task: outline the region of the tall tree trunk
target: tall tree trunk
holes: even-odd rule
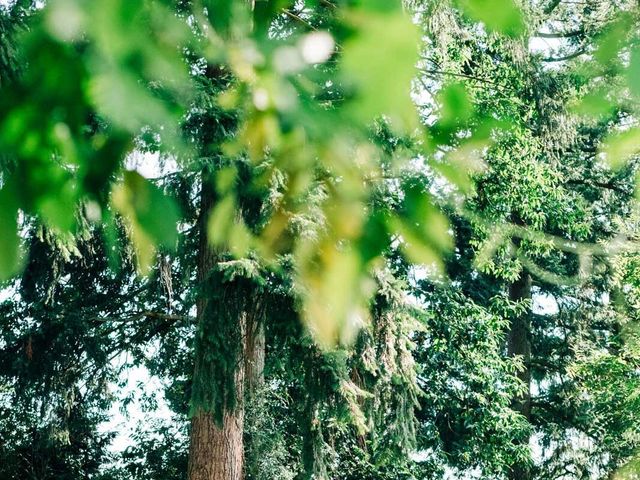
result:
[[[241,480],[243,473],[243,432],[244,414],[243,407],[244,373],[243,348],[238,348],[241,358],[236,360],[231,393],[236,398],[230,409],[226,400],[222,402],[221,421],[214,416],[214,412],[200,405],[192,406],[192,412],[188,474],[188,480]],[[209,328],[217,328],[215,315],[221,308],[230,313],[225,316],[227,320],[236,321],[237,325],[224,326],[238,329],[241,333],[239,339],[241,343],[245,320],[243,310],[235,308],[239,303],[233,297],[235,292],[217,293],[215,303],[228,303],[221,305],[209,305],[212,293],[205,288],[216,264],[216,254],[207,241],[206,222],[212,207],[214,194],[203,174],[203,184],[201,196],[200,229],[197,280],[202,289],[197,302],[197,315],[200,332],[207,332]],[[205,383],[204,388],[219,388],[220,383],[225,384],[226,378],[209,386],[205,385],[212,375],[225,375],[210,358],[222,352],[209,352],[210,346],[199,334],[197,338],[195,369],[193,379],[194,385]],[[232,336],[225,341],[232,342],[238,341]],[[223,288],[234,289],[231,285],[222,284]],[[215,392],[210,395],[215,398]]]
[[[212,414],[207,412],[198,412],[192,419],[190,452],[188,472],[188,480],[242,480],[243,470],[243,413],[242,408],[235,412],[224,412],[223,423],[221,427],[216,424]]]
[[[261,387],[264,382],[265,352],[265,338],[264,319],[265,314],[264,295],[255,296],[253,305],[246,311],[246,327],[244,360],[245,378],[245,392],[247,399],[251,399]]]
[[[245,473],[250,472],[255,476],[261,474],[261,466],[264,459],[264,455],[270,453],[264,449],[263,438],[259,433],[256,437],[255,432],[265,432],[269,431],[270,426],[263,415],[265,404],[265,397],[259,393],[264,382],[265,350],[265,295],[253,295],[252,303],[247,310],[246,321],[246,333],[244,347],[245,393],[245,404],[248,408],[247,423],[244,438],[245,442]]]
[[[513,401],[513,408],[529,421],[531,417],[531,331],[531,312],[528,307],[525,312],[511,319],[507,340],[507,350],[510,357],[521,357],[523,364],[523,369],[518,373],[518,377],[525,386],[525,391]],[[518,279],[509,286],[509,299],[513,302],[531,301],[531,275],[524,269]],[[527,480],[531,478],[531,470],[528,464],[514,464],[509,479],[516,480]],[[522,438],[522,444],[528,444],[530,438]]]

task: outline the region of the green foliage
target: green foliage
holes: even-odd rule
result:
[[[299,17],[286,2],[260,2],[253,14],[253,31],[247,9],[229,2],[218,5],[183,4],[176,12],[163,2],[109,0],[90,4],[73,0],[53,0],[36,13],[20,43],[25,73],[3,87],[1,149],[15,159],[7,170],[3,184],[22,184],[13,196],[19,210],[64,233],[76,231],[75,212],[80,205],[91,205],[92,221],[113,226],[112,207],[127,220],[141,271],[148,273],[156,248],[174,243],[176,216],[170,200],[142,192],[155,190],[124,169],[126,158],[142,141],[179,160],[185,170],[197,171],[211,154],[225,153],[234,163],[246,156],[259,171],[248,184],[254,191],[281,182],[260,226],[247,226],[238,182],[227,182],[212,213],[208,233],[213,244],[240,257],[252,250],[270,264],[278,254],[293,254],[300,292],[316,292],[302,295],[305,321],[323,345],[330,346],[353,337],[353,317],[366,311],[372,268],[381,261],[386,246],[398,233],[405,239],[406,253],[415,261],[438,264],[449,242],[446,222],[431,198],[424,192],[420,208],[404,208],[385,221],[368,207],[371,194],[383,180],[378,178],[385,154],[369,136],[369,126],[380,114],[388,117],[394,130],[410,133],[419,125],[411,97],[420,38],[410,16],[398,4],[372,5],[365,3],[349,9],[336,5],[316,6]],[[344,278],[352,294],[328,307],[332,287],[337,277]],[[204,113],[222,129],[220,137],[192,129]],[[465,109],[454,96],[444,98],[442,127],[452,122],[445,109]],[[320,218],[309,232],[295,232],[298,219],[318,214]],[[511,14],[493,26],[506,33],[518,17]],[[377,225],[376,242],[360,240],[369,235],[364,226]],[[469,125],[470,118],[464,123],[447,126],[449,136]],[[268,23],[283,29],[279,34],[267,35]],[[7,225],[7,235],[15,245],[16,231]],[[53,113],[45,118],[36,113],[46,107]],[[4,264],[15,265],[15,248]],[[388,82],[387,71],[394,71],[395,82]],[[408,159],[398,156],[392,160],[399,165]],[[223,126],[219,121],[225,117],[234,119]]]
[[[3,232],[2,239],[0,242],[0,248],[8,254],[2,256],[0,263],[0,280],[6,280],[17,271],[19,265],[20,259],[17,216],[18,216],[18,210],[14,200],[14,196],[10,190],[10,186],[6,185],[0,190],[0,202],[2,206],[0,213],[0,227]]]
[[[369,11],[363,8],[350,12],[351,23],[356,32],[353,37],[346,40],[341,55],[343,74],[346,82],[356,83],[356,99],[352,108],[358,120],[368,123],[381,115],[385,115],[410,127],[415,125],[415,108],[411,99],[411,82],[415,75],[415,64],[417,60],[418,35],[416,26],[412,23],[410,18],[400,10],[398,4],[398,8],[383,12]],[[394,72],[394,82],[389,82],[388,75],[389,71]],[[385,42],[379,42],[380,38],[386,38]]]
[[[522,10],[516,3],[510,0],[493,0],[489,1],[481,0],[463,0],[459,2],[461,9],[474,20],[482,22],[489,30],[498,32],[515,37],[521,35],[525,30],[525,23]]]
[[[201,287],[207,290],[207,298],[202,321],[196,334],[196,360],[194,382],[192,386],[191,415],[201,411],[212,412],[217,422],[222,423],[224,412],[237,409],[238,398],[236,386],[238,372],[237,365],[242,360],[243,338],[244,334],[242,324],[237,321],[237,316],[242,314],[245,303],[248,299],[247,279],[241,279],[231,282],[227,285],[219,272],[214,271]]]
[[[179,237],[176,227],[179,217],[177,208],[173,200],[165,195],[161,190],[136,172],[128,171],[124,174],[124,182],[117,186],[112,193],[112,200],[114,208],[119,212],[128,224],[132,241],[135,247],[140,271],[147,273],[154,259],[155,245],[173,250]]]

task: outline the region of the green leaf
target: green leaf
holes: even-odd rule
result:
[[[38,211],[47,224],[56,228],[63,232],[71,232],[75,224],[76,198],[75,183],[70,180],[67,180],[56,185],[51,182],[56,188],[49,192],[47,192],[38,199]]]
[[[228,248],[235,257],[241,257],[247,254],[251,245],[253,238],[250,231],[242,220],[237,214],[235,197],[232,195],[225,195],[216,205],[211,213],[207,227],[207,234],[209,238],[209,242],[215,247],[224,246]]]
[[[513,0],[460,0],[459,4],[463,11],[472,19],[481,22],[486,26],[488,30],[493,31],[514,37],[518,36],[524,32],[525,26],[524,18],[520,9]]]
[[[377,212],[368,217],[364,226],[362,235],[359,240],[358,244],[358,248],[363,264],[367,264],[374,259],[380,256],[383,251],[390,245],[390,238],[387,229],[386,217],[383,213]]]
[[[353,3],[359,8],[365,10],[383,12],[389,12],[396,11],[400,8],[400,3],[392,0],[358,0]]]
[[[17,221],[18,205],[13,190],[6,183],[0,191],[0,281],[6,280],[19,271],[20,263],[20,242],[18,234],[18,226]]]
[[[258,0],[253,3],[253,16],[255,33],[259,36],[266,36],[270,27],[277,16],[282,14],[282,12],[285,8],[289,8],[294,2],[290,0]],[[245,2],[235,2],[232,0],[228,0],[222,1],[218,0],[218,2],[211,2],[224,5],[223,8],[231,13],[230,7],[234,4],[241,4]],[[231,5],[226,5],[228,3]]]
[[[594,58],[603,65],[612,62],[619,54],[621,50],[625,45],[625,41],[631,30],[633,30],[633,18],[627,14],[622,14],[616,21],[612,22],[606,31],[597,41],[597,48],[594,54]]]
[[[393,228],[402,238],[401,248],[405,255],[412,263],[429,267],[435,268],[436,273],[441,273],[445,270],[440,253],[417,231],[395,217],[391,222]]]
[[[636,127],[628,130],[610,135],[605,139],[600,150],[612,168],[619,168],[634,155],[640,153],[640,127]]]
[[[339,344],[346,344],[352,341],[354,333],[360,328],[365,318],[364,307],[369,297],[363,286],[364,270],[360,257],[353,249],[328,243],[323,245],[318,245],[318,257],[301,268],[298,277],[298,282],[306,292],[304,299],[303,317],[307,326],[320,346],[326,349],[332,348]]]
[[[221,169],[217,172],[215,180],[216,184],[216,191],[221,195],[225,195],[230,192],[232,188],[237,180],[237,169],[232,166]]]
[[[600,89],[590,92],[586,95],[578,102],[572,106],[572,110],[579,115],[582,115],[595,118],[601,117],[612,113],[614,109],[614,105],[607,98],[607,91],[604,89]]]
[[[234,222],[235,210],[235,201],[232,195],[228,195],[215,205],[208,222],[207,230],[209,241],[216,246],[221,245],[227,241],[231,228]]]
[[[136,172],[127,171],[121,184],[116,185],[112,193],[112,202],[117,211],[123,216],[129,228],[129,234],[135,249],[139,271],[143,274],[147,274],[152,264],[156,250],[156,245],[161,245],[167,248],[175,248],[178,236],[176,224],[179,219],[178,210],[174,201],[168,197],[157,187]]]
[[[156,125],[166,124],[170,125],[174,117],[164,103],[150,94],[149,90],[143,87],[135,76],[128,71],[115,70],[94,76],[89,84],[89,94],[99,112],[103,114],[121,128],[131,131],[137,131],[149,124]]]
[[[630,57],[630,61],[629,66],[627,72],[627,80],[631,93],[640,99],[640,47],[637,47],[632,50]]]
[[[166,195],[162,190],[134,171],[127,171],[124,176],[125,184],[130,194],[129,198],[137,220],[141,227],[154,241],[165,247],[174,248],[179,237],[176,226],[180,216],[175,201]]]
[[[400,11],[389,13],[354,11],[350,18],[358,30],[357,34],[344,44],[342,69],[346,81],[355,83],[356,92],[352,107],[352,113],[358,120],[366,123],[383,114],[389,115],[393,121],[400,121],[411,126],[415,124],[416,114],[415,107],[410,96],[411,82],[414,77],[420,38],[418,30],[409,17]]]
[[[433,200],[430,195],[419,187],[412,185],[405,190],[405,197],[403,203],[403,216],[404,224],[403,231],[406,231],[406,226],[413,230],[416,237],[424,244],[429,244],[437,251],[448,251],[452,246],[452,240],[448,230],[448,223],[444,215],[437,210],[433,204]]]
[[[440,122],[444,125],[457,125],[469,119],[473,113],[473,106],[463,84],[458,83],[454,83],[448,85],[439,92],[438,99],[440,106]]]

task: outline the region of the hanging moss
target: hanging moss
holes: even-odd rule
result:
[[[238,406],[238,399],[242,394],[236,386],[244,372],[241,367],[243,338],[245,326],[245,308],[250,298],[250,284],[245,278],[238,278],[226,283],[222,270],[215,270],[202,286],[201,295],[205,296],[203,313],[199,323],[196,346],[196,365],[193,380],[191,407],[191,415],[201,411],[212,413],[217,423],[221,425],[224,411],[234,411]]]

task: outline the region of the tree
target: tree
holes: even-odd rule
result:
[[[7,412],[2,425],[39,423],[40,458],[52,460],[34,475],[102,475],[116,478],[178,476],[185,467],[190,478],[417,478],[478,469],[485,477],[540,478],[608,472],[631,457],[636,445],[632,423],[636,383],[633,341],[621,333],[633,317],[619,292],[634,291],[633,253],[611,266],[606,243],[621,231],[631,237],[634,164],[616,172],[598,162],[598,152],[614,161],[635,153],[636,128],[615,132],[633,118],[635,87],[627,81],[635,70],[634,6],[611,5],[612,21],[586,7],[577,13],[559,2],[520,9],[510,0],[443,2],[411,2],[409,13],[392,2],[256,2],[172,2],[51,0],[44,8],[18,2],[0,19],[14,30],[22,21],[25,31],[11,44],[1,37],[0,163],[0,272],[16,295],[3,303],[8,327],[2,338],[1,386],[21,407]],[[122,455],[123,469],[101,470],[107,439],[96,427],[110,401],[103,387],[117,372],[112,359],[125,354],[167,380],[166,396],[180,425],[138,433],[139,444]],[[176,167],[153,180],[129,169],[130,155],[144,153]],[[531,34],[561,39],[558,51],[547,56],[529,53],[526,43]],[[191,418],[189,454],[166,447],[166,436],[185,429]],[[589,463],[572,444],[576,437],[603,440]],[[601,92],[603,79],[615,83],[626,104],[617,106]],[[533,433],[549,454],[534,463],[527,448]],[[541,298],[554,298],[558,313],[536,312]],[[8,476],[32,467],[8,461]],[[625,412],[618,423],[606,413],[606,406]],[[62,405],[56,412],[45,412],[47,401]],[[3,458],[22,452],[19,441]],[[426,28],[421,39],[411,16]],[[617,431],[632,438],[615,442]],[[412,100],[427,102],[416,112]],[[544,65],[571,61],[553,70]],[[49,362],[31,362],[34,354]]]
[[[426,74],[457,76],[464,82],[471,103],[511,122],[512,130],[503,132],[485,156],[487,167],[474,181],[473,193],[459,211],[460,221],[456,223],[457,251],[448,269],[453,280],[461,282],[465,294],[489,307],[497,295],[512,303],[505,353],[523,359],[519,377],[526,390],[515,397],[513,408],[530,421],[546,457],[535,466],[524,457],[512,456],[511,478],[558,478],[559,474],[580,477],[615,469],[613,449],[607,461],[589,448],[576,447],[576,441],[600,442],[601,436],[588,426],[596,422],[589,400],[582,401],[576,391],[588,389],[574,374],[584,352],[605,348],[619,333],[618,327],[589,319],[610,312],[608,283],[613,277],[606,258],[612,252],[590,246],[609,240],[620,231],[614,225],[631,213],[634,164],[619,172],[608,168],[595,157],[611,127],[620,121],[619,111],[612,107],[595,121],[578,116],[590,99],[585,98],[578,112],[567,107],[579,103],[590,77],[570,66],[550,70],[542,64],[552,61],[524,51],[522,46],[480,33],[481,40],[449,35],[451,31],[465,31],[466,26],[454,15],[439,17],[437,7],[426,12],[435,26],[432,33],[439,49],[427,61]],[[566,23],[583,22],[577,30],[573,24],[563,30],[580,32],[566,37],[568,50],[575,41],[582,44],[577,55],[561,53],[557,57],[577,58],[595,44],[602,50],[602,43],[617,27],[584,11],[584,15],[574,15],[556,4],[547,12],[534,10],[531,17],[544,23],[560,16]],[[534,313],[532,306],[553,297],[560,310],[556,313]],[[520,437],[523,445],[529,445],[529,433]],[[584,263],[585,255],[593,256],[593,264]],[[566,244],[566,239],[585,243]]]

